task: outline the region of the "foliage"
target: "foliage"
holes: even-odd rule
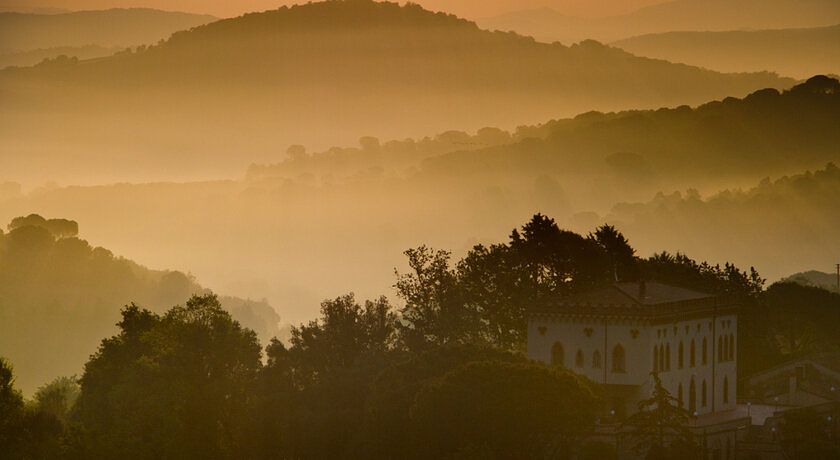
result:
[[[35,408],[27,408],[24,404],[23,398],[19,390],[14,387],[14,377],[12,367],[5,358],[0,358],[0,452],[3,458],[18,459],[31,459],[56,458],[61,452],[62,423],[52,414]]]
[[[103,341],[98,352],[90,360],[81,379],[81,394],[77,403],[76,419],[84,427],[84,455],[100,458],[236,458],[245,438],[245,418],[252,403],[252,386],[260,367],[260,347],[253,332],[243,328],[224,311],[215,295],[193,296],[185,305],[173,307],[162,317],[131,304],[123,310],[119,334]]]
[[[34,214],[14,219],[8,227],[11,231],[0,235],[0,348],[15,365],[19,384],[28,395],[34,392],[38,385],[58,375],[71,375],[79,372],[86,360],[95,351],[99,338],[113,334],[119,315],[118,305],[133,302],[160,313],[167,307],[183,301],[193,294],[209,293],[189,275],[176,271],[162,271],[152,270],[115,255],[105,248],[92,246],[85,240],[61,230],[62,226],[78,230],[75,222],[62,219],[47,219]],[[259,332],[264,340],[278,334],[279,317],[269,304],[223,296],[220,301],[241,322]],[[49,229],[55,222],[60,224],[58,229]]]
[[[67,423],[72,409],[80,393],[80,387],[75,376],[73,377],[60,377],[47,384],[42,386],[35,392],[33,405],[40,411],[50,414],[63,423]]]
[[[689,413],[681,407],[678,400],[671,395],[663,386],[658,374],[652,372],[653,387],[651,397],[638,402],[638,411],[630,416],[621,425],[629,429],[629,436],[637,453],[644,453],[646,458],[652,460],[676,458],[699,458],[699,448],[694,441],[692,433],[687,427],[689,419]]]
[[[467,452],[488,451],[496,458],[569,458],[580,440],[594,425],[598,401],[588,383],[570,372],[551,368],[543,364],[491,362],[470,363],[451,371],[438,380],[430,383],[418,394],[411,410],[411,421],[408,432],[413,441],[412,448],[418,458],[442,458]]]

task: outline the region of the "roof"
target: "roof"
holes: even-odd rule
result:
[[[617,283],[549,301],[545,306],[533,313],[569,313],[592,314],[629,314],[635,316],[654,316],[710,310],[723,305],[715,295],[655,282],[625,282]]]

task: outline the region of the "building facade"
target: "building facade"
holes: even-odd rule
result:
[[[531,358],[563,367],[606,386],[613,398],[613,410],[620,414],[631,412],[639,400],[649,397],[652,383],[651,372],[657,373],[666,388],[692,414],[699,416],[732,410],[736,407],[736,383],[737,311],[735,306],[714,296],[658,283],[619,283],[562,299],[530,313],[528,323],[528,354]]]

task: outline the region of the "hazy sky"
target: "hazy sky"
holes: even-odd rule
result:
[[[285,4],[302,3],[294,0],[101,0],[0,0],[0,8],[7,9],[58,8],[71,10],[92,9],[101,9],[117,7],[148,7],[169,10],[177,10],[211,14],[223,17],[234,16],[247,12],[273,9]],[[450,12],[462,16],[475,18],[496,15],[506,12],[548,6],[570,15],[600,16],[624,13],[639,7],[663,2],[666,0],[414,0],[418,3],[430,9]]]

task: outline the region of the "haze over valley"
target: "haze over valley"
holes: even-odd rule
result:
[[[677,458],[796,458],[836,458],[840,429],[822,423],[840,410],[840,397],[803,377],[840,361],[840,238],[840,3],[835,0],[513,0],[401,3],[367,0],[290,1],[102,0],[0,0],[0,411],[0,454],[18,458],[557,458],[562,459]]]

